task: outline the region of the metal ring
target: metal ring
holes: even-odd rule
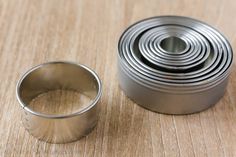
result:
[[[50,62],[39,65],[33,68],[26,72],[23,76],[18,82],[16,89],[16,93],[17,99],[22,107],[23,111],[22,121],[24,125],[28,132],[39,139],[52,143],[62,143],[71,142],[81,138],[89,133],[96,126],[98,118],[99,111],[99,107],[98,102],[101,96],[102,91],[101,82],[97,74],[87,67],[86,66],[69,62],[60,61],[58,62]],[[36,111],[29,107],[30,102],[39,95],[43,93],[57,89],[77,91],[84,94],[93,100],[92,102],[85,107],[78,111],[74,111],[73,113],[69,114],[47,114]]]
[[[137,103],[142,106],[153,111],[169,114],[187,114],[201,111],[216,103],[223,95],[225,90],[232,63],[233,57],[232,49],[226,38],[216,30],[210,26],[200,21],[190,18],[178,16],[161,16],[147,19],[138,22],[127,28],[120,38],[118,46],[118,73],[120,85],[126,94],[128,96]]]

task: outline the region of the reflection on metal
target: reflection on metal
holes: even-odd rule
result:
[[[47,142],[56,143],[62,143],[71,142],[76,140],[86,135],[96,126],[98,118],[99,110],[98,102],[101,96],[101,82],[97,75],[91,70],[85,66],[69,62],[50,62],[43,64],[39,65],[31,69],[27,72],[23,76],[18,82],[16,92],[18,100],[22,108],[22,121],[25,127],[31,134],[39,139]],[[77,91],[84,94],[92,99],[92,103],[89,104],[85,107],[78,111],[68,114],[46,114],[36,111],[29,107],[29,103],[40,94],[45,93],[49,91],[57,90],[59,89],[64,90],[68,90]]]

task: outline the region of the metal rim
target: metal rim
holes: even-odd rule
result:
[[[35,66],[27,71],[21,78],[18,82],[16,88],[16,95],[17,99],[21,106],[25,111],[37,116],[44,117],[42,118],[56,119],[69,118],[71,117],[80,115],[88,111],[96,105],[100,98],[102,94],[102,85],[101,81],[96,73],[85,65],[75,63],[67,61],[51,61],[53,62],[49,62],[45,63]],[[28,107],[27,106],[22,100],[20,96],[20,87],[23,80],[32,72],[43,66],[47,65],[49,64],[69,64],[77,66],[78,68],[82,68],[89,72],[89,73],[95,78],[98,85],[98,91],[96,96],[91,103],[81,110],[80,110],[77,112],[69,114],[62,114],[54,115],[37,112]]]
[[[118,45],[118,54],[119,64],[133,80],[147,87],[150,87],[156,90],[163,90],[171,92],[192,92],[206,89],[215,86],[228,76],[232,65],[233,54],[232,53],[232,49],[229,43],[225,37],[215,29],[208,25],[200,21],[190,18],[178,16],[160,16],[158,17],[154,17],[143,20],[136,23],[127,28],[120,38]],[[183,40],[186,44],[186,47],[180,52],[174,54],[167,53],[160,48],[160,42],[169,36],[176,36]],[[195,70],[190,68],[195,68],[200,65],[204,67]]]

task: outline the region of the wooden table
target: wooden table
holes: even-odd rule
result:
[[[0,89],[0,156],[75,156],[116,157],[130,156],[139,157],[162,156],[201,156],[220,157],[236,156],[236,86],[235,82],[236,70],[234,65],[225,96],[213,107],[201,113],[184,116],[175,116],[159,114],[143,109],[127,98],[118,86],[117,75],[117,44],[122,31],[137,20],[158,15],[182,15],[192,17],[206,22],[220,30],[229,40],[235,49],[236,44],[236,22],[235,18],[236,4],[235,0],[222,1],[218,0],[144,0],[47,0],[0,0],[0,74],[1,78]],[[20,108],[15,96],[15,88],[17,80],[26,70],[35,65],[52,60],[67,60],[84,64],[95,70],[103,81],[103,94],[101,102],[102,108],[98,125],[94,131],[85,138],[73,143],[56,145],[40,141],[28,134],[20,122]]]

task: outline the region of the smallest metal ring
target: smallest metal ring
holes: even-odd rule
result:
[[[62,61],[56,62],[50,62],[39,65],[33,68],[26,72],[18,82],[16,88],[16,96],[18,101],[23,109],[22,120],[24,126],[28,132],[37,138],[44,141],[52,143],[62,143],[71,142],[77,140],[91,132],[96,125],[98,120],[99,111],[99,107],[98,103],[100,99],[102,91],[101,82],[99,78],[96,73],[87,67],[83,65]],[[41,94],[49,91],[58,90],[70,90],[77,91],[91,98],[92,102],[85,107],[78,111],[74,111],[73,113],[69,114],[45,114],[34,110],[28,106],[32,100]]]

